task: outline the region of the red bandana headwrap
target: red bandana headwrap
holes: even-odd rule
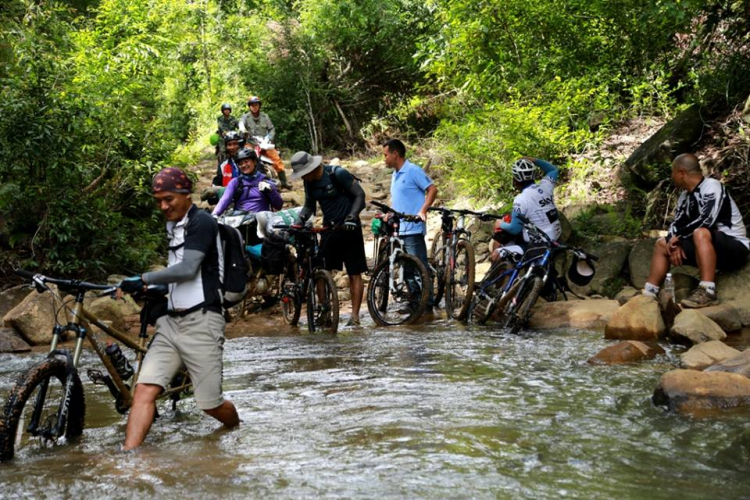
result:
[[[192,182],[181,169],[174,167],[166,167],[154,176],[152,183],[152,193],[164,192],[187,193],[192,193]]]

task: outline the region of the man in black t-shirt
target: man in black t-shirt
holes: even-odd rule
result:
[[[298,219],[303,223],[315,214],[316,204],[320,204],[323,215],[323,224],[327,226],[339,226],[344,230],[324,233],[321,244],[326,270],[341,270],[344,264],[349,278],[352,301],[352,314],[347,326],[356,326],[360,325],[359,312],[363,296],[364,286],[361,274],[367,270],[364,242],[359,214],[365,207],[365,193],[355,178],[346,170],[340,167],[323,166],[321,156],[313,156],[303,151],[294,154],[291,161],[293,172],[290,179],[302,178],[304,182],[305,202]]]
[[[193,205],[191,197],[192,182],[179,168],[165,168],[154,177],[152,187],[153,195],[166,219],[169,242],[168,268],[125,279],[119,286],[123,291],[131,293],[149,284],[169,285],[168,312],[154,323],[156,332],[145,357],[135,389],[127,425],[124,449],[133,449],[143,442],[154,419],[156,399],[168,386],[183,365],[187,368],[193,383],[194,398],[199,408],[228,427],[239,425],[239,417],[233,404],[223,398],[221,383],[225,320],[223,316],[220,292],[220,262],[218,225],[209,214]]]

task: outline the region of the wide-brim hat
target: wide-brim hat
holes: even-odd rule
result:
[[[576,256],[574,256],[568,271],[568,278],[574,283],[579,286],[586,286],[591,282],[596,272],[593,261],[589,257],[583,258]]]
[[[293,180],[298,179],[311,172],[322,163],[322,156],[314,156],[304,151],[299,151],[293,155],[291,159],[292,173],[289,179]]]

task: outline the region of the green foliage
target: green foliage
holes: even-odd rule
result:
[[[628,204],[624,206],[601,205],[593,207],[577,215],[571,222],[574,232],[580,237],[587,238],[601,235],[616,236],[632,239],[640,237],[643,229],[643,220],[634,214],[632,205]]]

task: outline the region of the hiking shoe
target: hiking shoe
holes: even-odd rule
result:
[[[710,292],[704,288],[699,286],[693,292],[688,298],[682,300],[681,305],[687,308],[702,308],[719,303],[716,294]]]
[[[359,317],[351,316],[345,326],[350,327],[357,327],[361,326]]]

